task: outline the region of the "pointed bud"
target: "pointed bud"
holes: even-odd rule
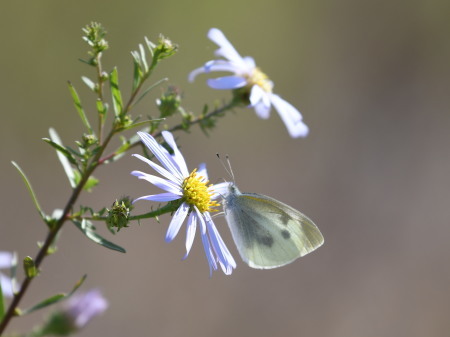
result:
[[[28,255],[25,259],[24,257],[23,263],[25,274],[27,278],[34,278],[38,273],[34,260],[30,257]]]

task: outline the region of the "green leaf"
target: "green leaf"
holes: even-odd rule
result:
[[[5,314],[5,303],[3,295],[2,287],[1,286],[1,281],[0,284],[0,322],[2,322]]]
[[[163,78],[152,85],[145,90],[139,97],[134,104],[136,105],[139,101],[145,97],[152,89],[169,80],[167,79],[169,78]]]
[[[42,210],[36,196],[32,187],[30,183],[25,174],[18,165],[18,164],[13,161],[12,160],[13,167],[14,165],[21,175],[22,178],[31,196],[37,210],[42,219],[45,221],[45,214]]]
[[[86,85],[94,92],[97,92],[96,87],[96,85],[92,80],[85,76],[82,76],[81,78]]]
[[[52,296],[42,301],[30,308],[24,311],[22,311],[21,316],[22,316],[43,308],[61,301],[62,300],[71,296],[83,283],[86,278],[85,274],[75,285],[69,293],[60,293]]]
[[[121,94],[119,87],[118,74],[117,68],[114,68],[110,75],[110,83],[111,91],[113,99],[113,105],[114,111],[116,116],[120,116],[122,113],[123,108],[123,104]]]
[[[108,104],[103,102],[102,100],[98,99],[97,98],[96,104],[97,110],[99,114],[103,116],[107,114],[106,113],[108,109]]]
[[[72,188],[76,188],[75,176],[74,171],[70,163],[75,164],[77,163],[69,151],[63,147],[62,143],[56,131],[52,127],[49,130],[51,141],[46,141],[51,145],[57,149],[57,153],[58,157],[69,180],[69,182]]]
[[[87,219],[82,219],[82,221],[75,220],[73,219],[72,221],[81,232],[88,238],[98,244],[104,247],[117,251],[124,253],[126,253],[125,249],[105,239],[97,233],[94,231],[93,226],[91,222],[86,220]]]
[[[140,56],[143,67],[144,73],[147,73],[149,69],[148,64],[146,58],[146,54],[144,48],[142,44],[139,44]]]
[[[135,51],[134,51],[130,54],[132,54],[134,67],[133,75],[133,79],[132,92],[134,92],[139,86],[143,77],[143,74],[141,62],[139,53]]]
[[[89,133],[93,134],[93,131],[87,118],[81,103],[79,96],[71,82],[70,81],[68,82],[70,93],[71,91],[72,98],[76,108],[82,121],[85,126],[89,131]]]
[[[156,47],[156,45],[149,40],[147,39],[149,38],[145,37],[144,38],[146,42],[147,47],[149,50],[152,56],[154,55],[154,50]]]

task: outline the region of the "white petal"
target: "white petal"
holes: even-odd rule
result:
[[[266,105],[263,101],[260,101],[259,103],[254,106],[255,111],[258,117],[262,118],[263,119],[268,119],[270,115],[270,110],[271,106],[270,105]]]
[[[215,53],[216,56],[221,56],[233,62],[234,63],[238,64],[244,68],[248,66],[240,55],[220,30],[216,28],[211,28],[208,34],[208,38],[218,45],[220,47]]]
[[[307,126],[303,123],[301,114],[296,108],[286,101],[277,95],[273,94],[271,96],[271,101],[275,108],[278,112],[285,125],[286,126],[291,137],[295,138],[298,137],[304,137],[308,135],[309,130]]]
[[[199,176],[202,176],[206,179],[204,180],[208,180],[208,175],[206,167],[206,164],[205,163],[201,163],[198,168],[197,172]]]
[[[178,195],[182,195],[182,190],[180,186],[168,180],[155,176],[145,173],[138,171],[132,171],[131,174],[139,178],[140,179],[145,180],[162,189],[168,192],[170,192]]]
[[[221,77],[214,79],[208,79],[207,82],[208,86],[209,86],[214,89],[223,90],[230,90],[243,87],[247,84],[247,80],[245,78],[237,76],[223,76],[225,77]]]
[[[197,224],[197,216],[196,212],[191,212],[188,219],[187,223],[186,236],[186,253],[183,259],[187,258],[193,244],[193,243],[195,236]]]
[[[207,236],[205,221],[203,217],[200,212],[196,209],[197,218],[200,220],[201,228],[205,230],[201,230],[201,237],[205,253],[210,269],[210,277],[212,274],[212,270],[217,270],[217,263],[212,251],[208,235]]]
[[[13,254],[10,252],[4,251],[0,251],[0,269],[6,268],[10,268],[12,264],[13,258]]]
[[[209,237],[211,238],[211,242],[219,260],[225,267],[224,271],[231,273],[230,268],[236,268],[236,263],[234,259],[225,244],[212,220],[210,216],[206,216],[206,222],[208,227]]]
[[[133,204],[138,201],[140,200],[144,200],[160,202],[166,202],[180,199],[182,197],[181,196],[176,194],[170,193],[162,193],[160,194],[159,194],[143,196],[133,200]]]
[[[182,203],[173,216],[171,222],[167,231],[165,240],[168,242],[172,241],[178,233],[188,213],[189,209],[189,205],[185,203]]]
[[[181,183],[183,181],[180,181],[179,177],[174,175],[159,165],[144,157],[138,154],[131,155],[143,161],[153,168],[154,170],[160,174],[173,182],[177,183]]]
[[[265,91],[258,85],[254,85],[251,90],[250,97],[249,96],[250,102],[250,106],[254,108],[256,113],[260,118],[265,119],[269,118],[271,105],[270,98],[270,94]]]
[[[175,161],[184,177],[187,177],[189,174],[185,160],[178,148],[174,138],[172,134],[168,131],[164,131],[163,130],[162,135],[166,142],[167,142],[174,152]]]
[[[137,132],[143,142],[150,150],[167,170],[175,176],[181,181],[185,178],[179,170],[178,167],[173,164],[172,159],[168,154],[167,151],[162,151],[163,147],[150,135],[146,133],[142,132]]]
[[[2,292],[4,297],[10,298],[13,297],[12,284],[12,280],[8,277],[2,274],[0,274],[0,280]]]
[[[211,187],[210,189],[212,193],[211,199],[215,199],[219,197],[225,197],[229,192],[229,188],[232,183],[228,182],[224,182],[222,183],[216,184],[212,186]]]

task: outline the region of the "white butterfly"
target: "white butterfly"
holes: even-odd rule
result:
[[[232,236],[242,258],[250,267],[260,269],[269,269],[283,266],[313,251],[322,245],[324,241],[322,234],[314,223],[307,217],[297,210],[285,204],[270,197],[254,193],[241,193],[233,183],[229,186],[229,191],[224,200],[224,211],[226,220],[231,230]]]

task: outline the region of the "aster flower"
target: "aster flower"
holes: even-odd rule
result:
[[[189,76],[189,81],[193,81],[198,74],[203,73],[208,73],[212,71],[221,71],[235,73],[232,75],[207,80],[208,85],[214,89],[222,89],[231,90],[242,89],[249,102],[249,107],[254,108],[256,113],[260,118],[266,119],[270,116],[271,105],[275,108],[286,126],[291,137],[305,137],[308,133],[308,127],[303,123],[301,114],[296,108],[276,94],[272,93],[273,83],[256,65],[254,59],[250,57],[241,57],[240,55],[220,30],[216,28],[211,28],[208,33],[208,38],[218,45],[220,49],[216,50],[215,55],[225,59],[212,60],[207,62],[204,66],[192,71]]]
[[[205,164],[189,173],[186,163],[175,142],[173,135],[167,131],[163,131],[162,135],[167,144],[172,148],[174,154],[171,154],[150,135],[142,132],[137,132],[141,139],[148,149],[152,152],[162,165],[161,166],[138,154],[133,155],[139,159],[145,162],[164,178],[137,171],[130,172],[135,176],[147,181],[167,192],[165,193],[143,196],[133,201],[144,200],[160,202],[180,201],[180,205],[174,214],[166,234],[166,242],[172,241],[178,233],[183,223],[187,217],[186,236],[186,253],[183,259],[187,258],[193,243],[197,226],[199,225],[201,238],[211,272],[218,269],[218,263],[225,274],[229,275],[237,265],[222,239],[211,217],[210,212],[215,211],[215,207],[220,205],[214,200],[227,193],[229,183],[212,184],[208,185],[208,179]]]
[[[7,297],[11,297],[13,296],[12,285],[12,279],[7,276],[1,273],[0,274],[0,279],[3,296]],[[11,268],[13,260],[13,254],[9,252],[4,251],[0,251],[0,269],[4,269]]]

